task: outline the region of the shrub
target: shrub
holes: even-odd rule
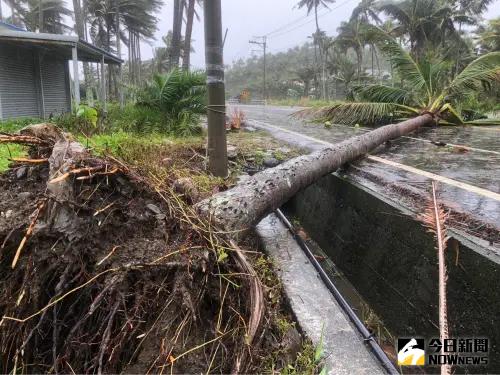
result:
[[[205,113],[206,109],[206,99],[205,76],[202,72],[188,72],[175,69],[165,75],[157,75],[142,89],[137,93],[138,100],[137,105],[142,107],[161,111],[165,117],[165,122],[162,122],[160,131],[183,136],[187,136],[197,134],[201,132],[201,128],[199,124],[201,115]]]
[[[99,113],[99,109],[82,104],[74,108],[72,112],[60,115],[54,119],[58,127],[76,134],[85,134],[89,136],[100,132],[99,121],[103,117]]]
[[[138,105],[128,104],[122,109],[117,105],[110,105],[108,115],[104,125],[106,132],[113,132],[122,131],[141,134],[160,132],[163,127],[166,120],[164,114],[159,110],[154,108],[150,108]]]

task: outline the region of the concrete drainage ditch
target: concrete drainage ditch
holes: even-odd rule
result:
[[[434,239],[424,226],[415,218],[415,214],[402,206],[351,180],[332,173],[298,194],[286,207],[287,214],[298,219],[305,230],[342,272],[379,317],[394,337],[438,337],[438,305],[437,258]],[[448,294],[450,333],[452,337],[486,337],[490,339],[489,363],[488,368],[474,367],[465,368],[455,367],[456,372],[484,373],[500,373],[500,288],[500,258],[499,249],[485,241],[451,230],[451,240],[447,255],[449,277]]]

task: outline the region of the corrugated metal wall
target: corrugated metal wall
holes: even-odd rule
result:
[[[69,84],[68,64],[67,61],[58,60],[46,55],[41,57],[41,75],[43,86],[45,117],[56,116],[71,110],[71,101],[68,94]]]
[[[34,49],[25,49],[6,44],[0,44],[0,119],[6,119],[20,117],[43,117],[47,118],[51,115],[56,116],[71,110],[71,102],[68,62],[47,54],[40,54]]]
[[[0,118],[5,119],[19,117],[40,117],[38,89],[36,85],[35,61],[35,57],[32,51],[27,49],[18,48],[8,45],[0,45]]]

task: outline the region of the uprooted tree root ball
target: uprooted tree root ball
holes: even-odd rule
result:
[[[30,145],[29,157],[0,178],[0,287],[2,298],[0,302],[0,371],[22,373],[208,373],[234,373],[258,370],[263,364],[270,345],[265,330],[273,330],[270,315],[282,302],[270,299],[248,259],[255,255],[246,252],[211,228],[167,184],[136,174],[117,160],[95,158],[68,136],[43,125],[29,128],[21,135],[12,136],[0,135],[0,140]]]

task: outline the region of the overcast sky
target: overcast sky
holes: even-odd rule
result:
[[[315,30],[314,14],[307,17],[305,9],[297,9],[295,5],[299,0],[222,0],[223,18],[223,29],[229,29],[225,47],[225,63],[229,64],[237,59],[251,56],[253,50],[257,50],[258,46],[249,44],[248,41],[254,37],[269,34],[268,41],[268,49],[269,53],[284,51],[294,46],[305,42]],[[358,4],[359,0],[337,0],[329,9],[320,9],[320,27],[330,35],[334,35],[340,22],[348,19],[354,7]],[[161,36],[165,35],[172,27],[172,0],[164,0],[165,4],[157,16],[159,20],[156,40],[151,44],[143,43],[142,50],[143,59],[152,58],[152,47],[162,45]],[[204,49],[203,44],[204,36],[203,21],[195,22],[193,34],[195,52],[192,58],[192,64],[198,68],[204,68]],[[494,0],[485,16],[491,18],[500,16],[500,0]],[[10,13],[4,4],[3,8],[6,16]],[[68,6],[72,8],[72,1],[66,0]],[[202,11],[198,9],[199,15],[203,18]]]
[[[222,0],[223,18],[223,29],[229,29],[225,47],[225,63],[228,64],[237,59],[251,56],[252,50],[257,50],[258,46],[249,44],[248,41],[254,37],[268,34],[276,30],[281,30],[268,36],[268,52],[276,52],[285,51],[289,48],[302,43],[315,31],[314,15],[306,16],[306,9],[297,9],[295,5],[299,0]],[[329,9],[320,9],[320,27],[330,35],[335,35],[336,29],[341,22],[348,19],[354,7],[358,4],[360,0],[337,0]],[[192,58],[192,64],[196,67],[202,68],[204,66],[203,29],[203,21],[195,23],[193,34],[195,53]],[[172,1],[167,1],[158,17],[160,19],[157,44],[161,41],[160,36],[166,34],[172,25]],[[500,16],[500,0],[494,0],[485,16],[487,19]],[[145,44],[143,56],[152,56],[151,46]],[[282,30],[282,27],[293,22],[295,22]]]

